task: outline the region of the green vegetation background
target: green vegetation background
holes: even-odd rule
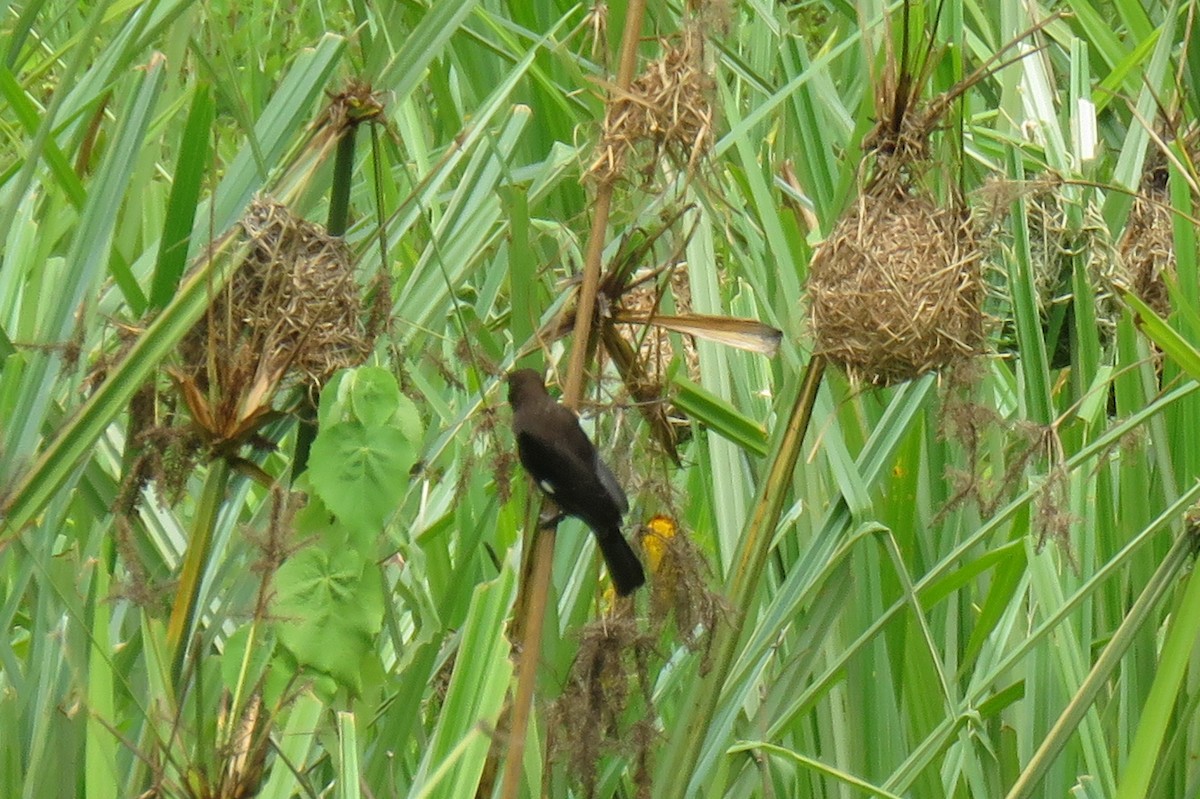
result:
[[[468,796],[491,791],[514,671],[507,637],[531,503],[514,465],[498,375],[566,305],[587,239],[591,165],[626,5],[597,9],[554,0],[227,4],[162,2],[0,3],[0,796],[19,797],[244,796]],[[1197,178],[1187,137],[1197,115],[1197,3],[1097,0],[912,3],[915,42],[937,21],[927,96],[947,90],[1053,11],[1066,12],[1030,41],[1045,47],[967,90],[933,136],[934,195],[946,202],[958,185],[985,219],[990,353],[968,372],[867,391],[827,372],[796,471],[770,490],[784,504],[765,566],[749,580],[737,566],[813,345],[803,305],[807,263],[859,187],[862,139],[880,117],[872,81],[901,14],[876,2],[746,2],[713,8],[707,59],[715,80],[713,139],[692,180],[666,159],[618,187],[606,257],[654,233],[642,266],[678,265],[696,312],[758,318],[785,331],[774,360],[700,341],[695,373],[678,359],[666,371],[693,424],[678,470],[662,457],[628,404],[596,415],[593,429],[633,498],[635,519],[668,512],[708,561],[713,589],[750,585],[716,616],[740,622],[715,673],[688,615],[638,599],[639,624],[618,649],[587,623],[608,612],[591,541],[574,521],[563,525],[523,784],[528,796],[1200,796],[1200,601],[1185,513],[1200,494],[1200,300],[1194,220]],[[391,316],[366,365],[326,386],[304,509],[246,475],[288,480],[296,432],[288,417],[261,428],[274,447],[247,447],[184,472],[176,497],[148,488],[132,513],[119,502],[141,448],[135,394],[148,380],[169,393],[185,339],[243,250],[229,231],[256,195],[271,196],[313,222],[328,218],[336,148],[320,113],[352,78],[367,84],[384,107],[378,124],[362,126],[350,181],[348,240],[364,292],[385,276]],[[1164,321],[1142,303],[1112,298],[1112,277],[1133,281],[1118,253],[1134,229],[1146,174],[1159,175],[1159,202],[1179,211],[1158,244],[1174,252]],[[643,67],[684,24],[681,3],[650,0],[640,49]],[[580,651],[609,653],[611,671],[580,686],[570,669]],[[1084,158],[1089,104],[1095,107],[1097,154]],[[579,700],[579,690],[597,690],[614,714]],[[610,375],[595,401],[623,397]]]

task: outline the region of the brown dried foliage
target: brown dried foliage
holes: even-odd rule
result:
[[[617,329],[622,337],[636,350],[647,380],[656,386],[662,386],[665,380],[667,367],[676,355],[670,331],[654,325],[619,325]],[[621,306],[624,310],[649,317],[660,311],[662,288],[655,280],[638,283],[621,297]],[[673,268],[670,274],[669,284],[675,307],[674,313],[684,315],[692,313],[690,279],[685,269]],[[681,334],[684,367],[688,378],[696,382],[700,381],[698,355],[693,337]]]
[[[656,515],[641,533],[641,542],[653,575],[650,585],[650,617],[656,628],[660,630],[673,620],[678,638],[689,650],[701,653],[701,671],[706,673],[710,665],[710,650],[717,625],[731,611],[724,597],[710,589],[712,573],[708,561],[689,535],[679,530],[671,518]]]
[[[675,38],[662,38],[663,55],[648,64],[626,91],[620,92],[608,103],[602,136],[587,174],[601,183],[611,183],[622,177],[628,164],[640,160],[639,170],[648,178],[653,175],[660,157],[665,156],[692,172],[711,147],[714,137],[714,114],[712,104],[716,83],[705,67],[705,42],[702,26],[692,19]]]
[[[160,799],[164,797],[183,797],[187,799],[250,799],[261,791],[267,756],[271,750],[271,735],[274,725],[274,714],[264,704],[260,687],[256,688],[241,707],[233,707],[229,690],[223,691],[217,713],[217,739],[215,749],[204,759],[190,755],[183,763],[173,762],[165,743],[143,757],[150,769],[153,780],[150,788],[138,795],[138,799]],[[177,730],[185,729],[181,723],[175,722]]]
[[[571,775],[584,787],[584,795],[594,796],[598,764],[603,756],[613,754],[632,758],[637,796],[650,796],[651,756],[660,742],[651,690],[651,658],[662,657],[655,647],[673,621],[675,638],[691,651],[701,653],[701,668],[707,671],[713,634],[718,623],[730,611],[724,599],[709,588],[711,571],[702,553],[670,516],[654,516],[639,535],[645,562],[651,575],[648,623],[634,617],[632,602],[618,599],[614,613],[581,629],[580,649],[562,694],[551,710],[552,756],[565,762]],[[635,706],[635,688],[642,698]]]
[[[974,502],[983,517],[991,517],[1019,485],[1031,461],[1045,450],[1047,428],[1025,421],[1012,422],[1003,418],[996,410],[973,399],[972,395],[984,379],[976,362],[967,362],[946,372],[942,394],[942,411],[939,417],[938,438],[961,446],[965,467],[947,465],[945,477],[952,490],[951,496],[933,519],[935,526],[947,514],[969,502]],[[993,453],[982,449],[988,435],[1002,429],[1009,433],[1007,445],[998,465]]]
[[[635,760],[634,779],[640,797],[649,795],[651,773],[650,758],[656,735],[649,662],[654,650],[654,636],[641,629],[631,612],[619,612],[612,616],[598,620],[581,629],[579,650],[563,693],[551,709],[548,727],[552,732],[551,755],[565,761],[570,772],[583,787],[585,796],[595,796],[599,759],[608,753],[631,756]],[[636,688],[641,697],[640,717],[630,725],[625,718]]]
[[[949,372],[943,395],[943,409],[940,416],[939,437],[962,447],[965,468],[947,467],[946,478],[952,488],[952,494],[931,522],[936,526],[945,515],[970,502],[975,503],[982,518],[991,517],[1026,481],[1030,466],[1040,458],[1048,465],[1048,471],[1035,496],[1032,529],[1036,531],[1038,552],[1050,539],[1057,543],[1069,565],[1078,573],[1079,566],[1070,535],[1072,526],[1078,519],[1070,513],[1070,475],[1063,465],[1062,447],[1055,425],[1040,425],[1030,422],[1005,420],[995,410],[972,400],[970,395],[979,383],[977,369],[971,364]],[[998,460],[994,453],[983,450],[983,440],[1002,428],[1006,439],[1004,450]]]
[[[1070,535],[1072,526],[1081,520],[1069,511],[1070,503],[1070,485],[1069,472],[1061,463],[1052,468],[1034,500],[1033,526],[1038,535],[1036,549],[1040,552],[1048,540],[1054,540],[1076,576],[1080,575],[1080,568]]]
[[[1142,181],[1141,192],[1135,200],[1118,246],[1120,255],[1130,275],[1132,291],[1157,313],[1164,317],[1171,312],[1166,280],[1173,279],[1176,273],[1176,259],[1174,247],[1174,223],[1168,187],[1169,170],[1160,153],[1147,167]]]
[[[115,542],[117,551],[124,572],[114,580],[109,600],[124,599],[147,611],[164,615],[169,612],[171,600],[175,594],[176,582],[156,582],[144,565],[136,540],[137,534],[126,514],[114,514]]]

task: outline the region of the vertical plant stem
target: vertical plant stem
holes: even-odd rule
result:
[[[515,799],[518,793],[528,725],[541,650],[543,624],[547,604],[556,533],[553,527],[539,530],[534,550],[528,599],[525,604],[528,614],[525,625],[520,658],[517,692],[515,697],[501,795],[505,799]],[[585,259],[583,280],[577,303],[572,349],[563,400],[568,407],[576,408],[582,396],[585,362],[589,347],[603,252],[613,193],[613,181],[607,180],[598,185]],[[626,90],[632,82],[646,0],[630,0],[626,12],[616,84],[619,90]]]
[[[609,181],[599,185],[594,205],[594,214],[585,257],[585,271],[577,305],[571,355],[563,399],[564,404],[572,408],[577,408],[583,393],[585,363],[589,347],[595,302],[597,294],[605,236],[611,205],[613,187]]]
[[[526,737],[539,660],[555,539],[554,528],[539,529],[534,550],[526,621],[524,625],[517,688],[509,734],[509,746],[505,762],[501,794],[506,799],[518,797]]]
[[[667,753],[659,765],[656,787],[662,797],[682,797],[693,794],[689,790],[690,780],[700,756],[714,712],[725,685],[761,574],[770,553],[772,540],[809,424],[826,363],[824,356],[816,355],[810,361],[769,471],[759,490],[757,499],[742,536],[730,578],[729,597],[733,608],[728,625],[720,627],[713,650],[713,666],[691,695],[680,718],[675,722]]]
[[[329,211],[326,228],[330,236],[343,236],[348,228],[349,203],[355,155],[356,124],[347,124],[342,131],[338,143],[331,186]]]
[[[211,462],[188,545],[179,584],[167,629],[168,648],[170,653],[172,682],[178,686],[186,651],[185,641],[189,640],[189,633],[193,626],[196,614],[196,606],[202,580],[204,566],[208,562],[214,528],[228,487],[230,472],[229,466],[224,458],[218,458]]]

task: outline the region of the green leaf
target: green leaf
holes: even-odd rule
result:
[[[370,426],[385,425],[398,427],[413,444],[419,444],[423,436],[423,428],[416,405],[400,392],[399,386],[392,372],[380,367],[365,366],[341,371],[334,376],[322,393],[318,419],[321,426],[326,427],[344,421],[358,421]]]
[[[733,405],[684,377],[676,375],[674,382],[677,389],[675,400],[680,409],[725,438],[751,454],[763,457],[767,455],[767,434],[763,426],[736,409]]]
[[[299,663],[329,674],[354,693],[360,688],[359,665],[373,647],[375,635],[381,630],[384,610],[382,578],[372,559],[352,549],[341,549],[330,552],[318,547],[310,547],[294,555],[281,567],[276,576],[278,591],[274,608],[280,641],[296,658]]]
[[[1200,380],[1200,352],[1164,320],[1148,305],[1133,292],[1118,286],[1118,292],[1127,305],[1137,314],[1137,324],[1140,331],[1156,344],[1184,370],[1191,378]]]
[[[223,686],[234,695],[244,695],[247,690],[252,689],[266,672],[274,654],[274,646],[269,642],[264,642],[261,628],[256,625],[245,624],[227,638],[221,656],[221,673]]]
[[[415,447],[399,427],[379,425],[367,425],[355,420],[322,427],[313,445],[309,469],[314,490],[329,509],[341,522],[361,530],[379,530],[388,516],[394,511],[399,497],[403,496],[409,473],[416,459]]]
[[[210,139],[215,105],[207,84],[200,84],[196,90],[188,117],[175,173],[150,293],[150,307],[160,310],[169,303],[175,293],[186,267],[197,204],[206,169],[209,165]]]

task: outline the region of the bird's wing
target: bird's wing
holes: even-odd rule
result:
[[[562,479],[573,475],[577,481],[581,475],[588,475],[592,468],[571,450],[559,441],[545,438],[522,431],[517,433],[518,453],[525,468],[546,492],[552,495],[558,492]]]
[[[606,481],[611,479],[614,486],[616,482],[610,471],[606,476],[597,470],[594,462],[584,462],[560,440],[548,440],[522,432],[517,434],[518,451],[523,464],[544,492],[551,496],[564,512],[582,519],[595,530],[614,528],[619,529],[625,509],[625,499],[618,486],[614,495]]]
[[[595,460],[597,474],[603,487],[620,508],[622,515],[628,512],[629,507],[626,495],[612,471],[597,454]]]
[[[622,515],[628,512],[629,507],[627,497],[614,474],[600,456],[599,452],[591,440],[583,430],[578,421],[578,416],[568,409],[558,406],[563,413],[570,414],[576,424],[562,426],[566,431],[563,445],[584,462],[593,464],[595,473],[603,489],[618,507]]]
[[[557,410],[564,414],[569,414],[573,423],[561,425],[560,429],[564,435],[563,445],[587,464],[597,457],[597,451],[592,441],[583,430],[579,423],[579,418],[574,412],[562,406],[556,406]]]

